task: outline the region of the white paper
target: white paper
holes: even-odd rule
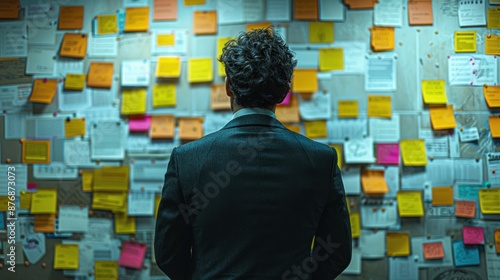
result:
[[[383,200],[377,200],[381,203],[375,205],[371,204],[365,205],[366,204],[360,206],[361,222],[364,228],[388,228],[392,227],[397,226],[398,222],[398,212],[397,205],[396,201]],[[381,209],[384,208],[384,210]]]
[[[419,280],[419,271],[417,266],[417,262],[415,260],[413,256],[401,257],[388,257],[389,263],[389,280],[398,280],[402,279],[409,280]]]
[[[55,46],[56,42],[56,25],[54,25],[47,27],[42,28],[42,27],[31,28],[32,26],[31,24],[28,29],[29,39],[27,44],[32,45]]]
[[[292,47],[291,46],[291,50],[295,52],[295,56],[297,60],[297,69],[315,69],[319,68],[319,54],[317,49],[296,49]]]
[[[90,271],[91,273],[94,269],[93,247],[89,244],[87,242],[83,242],[75,240],[62,240],[62,244],[77,244],[79,251],[79,258],[78,269],[74,269],[68,270],[70,269],[63,270],[63,273],[66,277],[71,276],[75,279],[86,279]]]
[[[458,129],[459,133],[460,141],[463,142],[479,141],[479,135],[477,127],[464,127],[459,130]]]
[[[487,1],[459,1],[459,7],[458,11],[459,23],[460,27],[473,26],[486,26],[486,10],[485,6]]]
[[[448,136],[446,135],[441,136],[439,135],[434,135],[433,131],[429,129],[419,129],[419,138],[423,138],[425,140],[426,154],[429,157],[448,157],[449,153]]]
[[[110,120],[106,121],[97,121],[90,126],[91,154],[91,158],[95,160],[122,160],[124,157],[124,144],[127,133],[127,126],[123,122]]]
[[[64,163],[69,166],[76,167],[96,167],[97,163],[92,161],[90,157],[91,157],[90,150],[90,144],[88,140],[72,139],[66,139],[64,143]]]
[[[145,135],[135,134],[130,134],[126,140],[126,149],[129,154],[157,153],[164,155],[168,155],[172,151],[174,147],[178,146],[179,144],[177,140],[171,141],[173,140],[152,140],[149,136]],[[177,135],[179,133],[174,133]]]
[[[187,54],[188,40],[188,30],[182,29],[154,29],[151,38],[151,52],[156,55],[161,54],[178,54],[183,55]],[[174,46],[157,46],[157,36],[162,34],[174,34]]]
[[[122,61],[121,86],[148,86],[150,78],[150,65],[149,60],[143,59],[145,60],[128,60]]]
[[[343,148],[344,146],[344,156],[346,164],[357,163],[374,163],[375,159],[373,149],[373,139],[370,137],[365,137],[367,138],[350,139],[344,143]]]
[[[402,168],[401,183],[401,190],[420,190],[424,189],[424,186],[427,182],[427,175],[425,167],[417,167],[405,166]]]
[[[451,247],[451,236],[445,236],[443,237],[433,237],[431,240],[426,237],[411,237],[411,251],[413,255],[416,255],[417,264],[418,268],[444,267],[453,267],[453,255]],[[425,260],[423,253],[423,243],[428,242],[437,242],[441,241],[443,245],[444,254],[444,258],[440,259],[429,260]]]
[[[389,192],[384,195],[385,199],[391,197],[395,198],[400,188],[400,184],[399,167],[397,166],[389,166],[385,168],[384,177],[388,186]]]
[[[228,24],[243,23],[245,19],[245,8],[243,0],[217,0],[217,10],[218,24]]]
[[[351,261],[349,265],[341,274],[352,274],[357,275],[361,274],[362,270],[362,262],[361,258],[362,254],[362,248],[358,247],[354,247],[353,246],[352,251]]]
[[[25,10],[25,18],[28,19],[32,19],[47,18],[50,10],[51,8],[51,4],[49,3],[43,3],[38,4],[32,4],[26,5]]]
[[[336,119],[327,121],[327,128],[329,132],[332,131],[331,135],[334,142],[342,142],[348,139],[353,139],[366,136],[368,135],[367,130],[367,120],[363,118],[359,118],[355,119]]]
[[[75,59],[59,58],[56,62],[55,64],[56,68],[56,75],[62,76],[65,77],[68,73],[75,74],[84,74],[84,61],[79,59]]]
[[[486,55],[474,54],[472,55],[453,55],[448,58],[448,82],[452,85],[456,85],[483,86],[484,84],[493,85],[498,85],[498,72],[497,67],[498,61],[496,56]]]
[[[4,135],[5,139],[18,139],[25,138],[25,121],[28,116],[27,112],[19,112],[15,113],[9,113],[4,115]]]
[[[461,158],[459,159],[454,159],[455,181],[464,184],[483,184],[483,163],[482,159],[477,159],[479,160],[473,159]]]
[[[265,1],[266,3],[266,20],[269,21],[290,21],[291,19],[291,0],[275,0],[271,1]]]
[[[46,49],[30,47],[28,54],[26,70],[26,74],[37,74],[54,75],[55,65],[53,57],[54,57],[54,50],[50,49]]]
[[[84,110],[80,112],[81,116],[85,118],[86,124],[86,131],[89,132],[94,123],[101,121],[106,121],[113,120],[118,121],[120,120],[118,108],[117,106],[113,107],[108,107],[96,108],[92,107],[86,110]]]
[[[345,7],[342,1],[343,0],[320,0],[319,3],[319,19],[322,21],[344,21],[345,19]]]
[[[331,115],[331,96],[330,92],[314,92],[310,99],[303,99],[301,95],[299,95],[299,109],[300,115],[303,120],[313,120],[330,119]]]
[[[376,259],[385,257],[386,244],[385,239],[386,241],[386,232],[383,230],[374,231],[372,230],[363,230],[362,228],[360,236],[360,247],[362,250],[362,259]]]
[[[91,92],[88,88],[82,91],[76,91],[64,90],[61,82],[60,87],[58,94],[58,104],[60,112],[75,112],[89,108],[92,105],[91,100]]]
[[[400,120],[399,115],[393,114],[392,119],[387,119],[369,118],[369,129],[370,135],[373,139],[375,143],[386,143],[399,142],[400,138]]]
[[[94,88],[90,89],[90,94],[92,97],[92,107],[113,107],[113,104],[118,103],[117,93],[117,82],[113,81],[111,88],[109,89]]]
[[[388,54],[386,55],[372,55],[368,56],[367,61],[365,79],[365,91],[396,91],[396,60],[393,55]]]
[[[66,179],[74,179],[78,178],[78,168],[68,167],[62,163],[54,162],[56,163],[44,164],[33,164],[33,177],[37,179],[53,179],[57,180]]]
[[[345,191],[346,194],[351,195],[359,195],[360,193],[361,186],[360,184],[361,180],[360,173],[360,168],[358,167],[350,167],[348,168],[343,168],[342,173],[342,178]]]
[[[402,0],[381,0],[374,4],[374,26],[386,26],[401,27],[403,23],[403,6]]]
[[[427,173],[427,177],[431,184],[431,186],[453,186],[455,176],[454,171],[454,167],[453,160],[449,159],[435,159],[429,161],[426,167]]]
[[[25,123],[25,135],[27,139],[45,139],[60,138],[64,138],[65,136],[64,118],[56,117],[30,117],[26,118]]]
[[[18,111],[22,108],[19,107],[25,106],[29,97],[31,93],[32,86],[28,84],[29,85],[18,85],[0,86],[0,106],[1,110],[0,113],[5,113],[9,112],[10,113],[14,111]]]
[[[253,0],[251,1],[244,1],[244,5],[245,21],[248,22],[258,22],[263,20],[264,16],[264,0]]]
[[[335,75],[348,74],[364,74],[366,67],[366,61],[365,56],[367,52],[367,48],[365,43],[361,42],[335,42],[333,46],[343,48],[344,64],[344,69],[339,71],[331,71],[331,73]]]
[[[14,187],[17,195],[19,195],[22,190],[27,190],[28,176],[28,165],[22,164],[0,164],[0,185],[5,187],[0,188],[0,196],[4,196],[8,195],[8,186]],[[8,185],[9,179],[9,175],[16,178],[12,181],[16,184],[14,186]],[[7,172],[11,172],[10,174]]]
[[[489,153],[486,155],[488,180],[491,185],[492,188],[500,188],[500,152],[495,152],[493,153]]]
[[[58,212],[58,228],[57,228],[59,232],[88,232],[88,220],[89,210],[88,206],[83,207],[72,205],[60,205]]]
[[[148,160],[144,159],[135,159],[130,162],[130,189],[136,191],[140,191],[155,192],[159,193],[162,189],[165,175],[169,160],[167,159],[155,159],[153,158]]]
[[[27,28],[24,22],[19,23],[0,23],[0,57],[26,57],[28,54],[28,41]]]
[[[87,53],[89,57],[116,57],[118,54],[118,40],[116,36],[109,36],[111,37],[105,36],[101,37],[89,36]]]
[[[485,248],[485,254],[488,280],[500,280],[500,255],[496,253],[496,251],[495,247],[484,246]]]
[[[154,205],[155,199],[154,192],[146,191],[131,191],[128,195],[127,214],[130,216],[154,216]]]
[[[113,227],[113,222],[111,219],[97,218],[89,218],[88,231],[84,235],[84,240],[91,242],[103,243],[107,241],[109,242],[110,238],[114,232]]]

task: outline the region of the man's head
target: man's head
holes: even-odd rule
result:
[[[228,91],[228,95],[233,97],[234,102],[241,107],[251,107],[272,108],[277,104],[282,102],[289,90],[294,68],[297,62],[293,54],[280,36],[276,34],[270,28],[253,30],[246,33],[241,33],[235,38],[226,43],[219,59],[224,64],[227,78]]]

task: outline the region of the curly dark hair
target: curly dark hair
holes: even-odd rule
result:
[[[218,60],[224,64],[227,78],[236,103],[244,107],[260,107],[264,108],[272,106],[282,102],[289,90],[294,68],[297,63],[293,53],[288,47],[284,40],[270,28],[263,29],[255,29],[249,32],[242,32],[235,38],[227,42],[222,50],[222,54]]]

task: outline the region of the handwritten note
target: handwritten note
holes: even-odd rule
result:
[[[378,144],[377,145],[377,164],[384,165],[399,165],[400,160],[399,143],[380,143]]]
[[[458,240],[453,242],[453,248],[454,262],[455,266],[460,267],[458,266],[479,265],[480,263],[479,249],[478,246],[465,246],[462,240]]]
[[[153,20],[156,21],[172,20],[176,20],[178,16],[178,8],[177,1],[175,0],[154,0],[153,3]]]
[[[130,242],[124,242],[122,246],[122,251],[118,263],[121,266],[136,269],[142,269],[143,263],[147,248],[146,244],[142,244]]]
[[[57,207],[57,189],[39,189],[32,194],[31,204],[30,211],[31,214],[55,214]]]
[[[115,233],[118,234],[134,234],[136,231],[136,217],[134,216],[130,216],[124,213],[119,213],[121,214],[116,213],[118,214],[115,214]]]
[[[210,88],[210,108],[213,110],[230,110],[231,108],[230,98],[228,96],[227,97],[225,84],[212,84]]]
[[[490,55],[499,55],[500,53],[500,35],[491,34],[487,34],[484,39],[485,39],[485,54]]]
[[[18,0],[4,0],[2,4],[1,3],[0,15],[0,19],[17,19],[19,16],[20,5],[20,1]]]
[[[55,231],[55,223],[56,215],[54,214],[35,214],[34,217],[34,223],[33,227],[35,232],[52,233],[56,232]]]
[[[454,36],[454,48],[456,53],[475,52],[477,47],[476,44],[476,31],[470,30],[466,31],[455,31]]]
[[[304,128],[306,137],[313,139],[320,138],[325,138],[328,136],[327,133],[327,125],[325,120],[316,120],[314,121],[304,121]]]
[[[424,213],[422,198],[422,193],[419,191],[400,191],[397,193],[398,209],[400,217],[423,217]]]
[[[213,75],[212,58],[190,58],[188,61],[188,80],[190,83],[209,82],[213,81]]]
[[[357,118],[359,114],[359,111],[358,100],[339,100],[338,103],[338,117],[341,118]]]
[[[300,93],[312,93],[318,91],[318,87],[317,70],[315,69],[295,69],[292,82],[292,88],[293,92]]]
[[[141,115],[137,115],[139,116],[131,116],[128,123],[130,132],[148,132],[150,128],[151,120],[151,116]]]
[[[190,141],[198,139],[202,137],[203,135],[203,119],[201,118],[180,118],[179,121],[179,139],[181,140]]]
[[[116,166],[104,166],[103,168],[94,170],[94,180],[93,191],[127,191],[129,184],[129,166],[127,165],[115,167]]]
[[[425,143],[423,139],[413,139],[411,140],[401,140],[400,143],[402,156],[403,160],[403,164],[406,166],[423,166],[427,165],[427,159],[426,152]]]
[[[368,95],[368,115],[369,117],[382,118],[391,118],[392,116],[392,109],[391,96],[372,95]]]
[[[149,135],[151,139],[170,139],[174,138],[175,126],[175,120],[174,116],[152,116],[151,122],[151,126]]]
[[[371,46],[374,51],[385,51],[394,50],[395,46],[395,27],[383,27],[377,26],[370,28],[371,34]]]
[[[117,261],[113,261],[101,260],[97,261],[97,259],[94,263],[94,280],[101,280],[118,279],[119,276],[118,271],[119,266]]]
[[[500,138],[500,116],[489,116],[489,121],[490,131],[492,138]]]
[[[121,112],[123,115],[144,114],[147,108],[147,90],[144,88],[139,88],[135,89],[124,89],[122,92],[122,101]]]
[[[159,57],[158,60],[156,70],[156,76],[162,78],[172,78],[179,77],[181,72],[181,64],[180,57],[176,56],[172,56],[174,57]]]
[[[441,106],[431,106],[429,110],[430,112],[430,117],[433,129],[435,130],[450,129],[451,129],[456,127],[456,123],[454,115],[453,106],[453,105],[449,104],[451,105]]]
[[[421,84],[422,88],[422,92],[423,98],[425,104],[445,104],[448,102],[446,94],[446,88],[444,80],[422,80]]]
[[[55,94],[57,90],[57,84],[58,84],[57,80],[53,79],[50,80],[46,79],[35,79],[31,95],[30,96],[28,101],[33,102],[49,104],[51,103]]]
[[[496,188],[492,189],[479,189],[479,200],[481,212],[484,214],[500,214],[500,190],[499,188]]]
[[[473,245],[484,244],[484,228],[482,227],[468,226],[463,226],[462,233],[463,239],[463,243],[466,245]]]
[[[302,0],[297,0],[295,1],[294,2],[294,19],[297,20],[317,20],[318,18],[318,2],[316,1]]]
[[[86,123],[84,118],[75,118],[71,119],[67,119],[65,122],[65,137],[68,138],[80,136],[84,136],[86,133]]]
[[[149,28],[149,7],[131,7],[126,8],[125,25],[125,29],[124,27],[125,32],[136,32],[147,31]]]
[[[67,270],[73,269],[75,270],[79,268],[79,244],[56,244],[54,254],[54,269],[69,269]]]
[[[172,107],[176,105],[176,85],[172,83],[168,83],[164,84],[155,84],[153,87],[153,94],[152,101],[153,107],[157,108],[158,107]]]
[[[90,65],[88,74],[87,79],[87,84],[89,87],[104,88],[111,88],[114,68],[114,64],[110,62],[91,62]]]
[[[334,27],[333,22],[309,22],[309,42],[312,43],[333,43],[334,39]]]
[[[483,91],[484,97],[489,108],[500,108],[500,86],[490,86],[487,85],[483,86]]]
[[[74,30],[78,29],[78,30],[83,28],[84,6],[59,6],[59,11],[58,30]]]
[[[22,162],[28,164],[46,164],[50,163],[51,155],[51,144],[50,140],[21,140],[22,144]]]
[[[63,39],[60,50],[60,56],[63,57],[80,58],[84,58],[86,54],[87,49],[88,37],[86,34],[65,33]]]
[[[362,171],[361,181],[364,193],[370,195],[370,194],[375,195],[385,194],[389,191],[387,183],[384,176],[384,170],[372,170],[366,169]]]
[[[97,28],[97,35],[105,35],[114,34],[118,33],[117,18],[117,14],[107,14],[105,15],[98,15],[97,18],[96,22]]]
[[[342,48],[320,48],[319,51],[319,67],[320,71],[344,70],[344,49]]]
[[[386,235],[386,245],[387,255],[390,256],[408,256],[410,253],[410,238],[409,233],[405,232],[387,232]]]
[[[432,1],[408,1],[408,20],[410,25],[433,25],[433,18]]]
[[[442,242],[424,242],[426,243],[422,243],[422,247],[424,258],[427,260],[440,259],[444,258],[444,251]]]
[[[217,32],[217,11],[195,11],[193,15],[193,33],[196,35],[203,35],[216,34]]]
[[[64,89],[67,90],[83,90],[85,87],[85,83],[87,76],[84,74],[75,74],[68,73],[66,76],[64,84]]]
[[[475,218],[476,214],[476,202],[474,201],[457,201],[455,207],[455,215],[456,217],[467,218]]]

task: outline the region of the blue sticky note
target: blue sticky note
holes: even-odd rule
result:
[[[462,240],[458,240],[460,241],[454,241],[453,244],[453,253],[455,265],[456,266],[480,265],[480,260],[479,249],[477,245],[471,246],[465,246]]]
[[[458,194],[457,192],[458,199],[463,200],[471,200],[478,201],[478,195],[479,189],[485,188],[484,186],[480,185],[459,185],[457,186]]]
[[[5,220],[5,212],[0,212],[0,228],[1,230],[5,230],[6,229]]]

